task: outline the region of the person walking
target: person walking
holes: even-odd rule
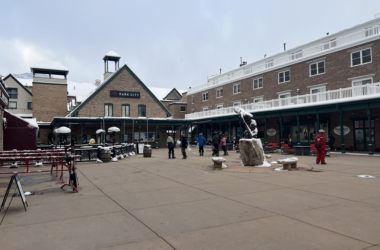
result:
[[[317,155],[316,164],[319,164],[321,161],[321,164],[326,164],[325,161],[325,157],[326,139],[324,133],[325,131],[321,129],[321,130],[317,131],[320,133],[315,137],[314,143],[315,147],[317,150]]]
[[[215,132],[214,136],[212,140],[212,142],[214,149],[213,147],[213,152],[212,156],[219,156],[219,148],[220,138],[218,134],[218,133]]]
[[[330,151],[332,151],[333,147],[334,142],[335,144],[335,139],[332,135],[332,134],[329,135],[329,139],[328,143],[330,147]]]
[[[204,152],[204,149],[203,149],[206,139],[204,138],[202,133],[200,133],[198,138],[199,152],[200,156],[203,156]]]
[[[174,141],[171,135],[172,134],[168,134],[167,142],[168,146],[168,151],[169,149],[168,153],[169,159],[171,159],[171,155],[173,159],[177,158],[174,156]]]
[[[182,159],[186,159],[187,157],[186,153],[186,149],[188,145],[188,144],[187,140],[185,136],[182,136],[181,143],[181,149],[183,157]]]
[[[224,135],[224,136],[221,141],[222,145],[222,149],[224,152],[224,156],[228,155],[227,148],[226,143],[227,145],[227,135]]]

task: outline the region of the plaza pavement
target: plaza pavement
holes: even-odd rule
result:
[[[40,249],[153,249],[157,250],[170,249],[292,249],[357,249],[380,250],[380,157],[343,155],[337,154],[327,159],[327,165],[315,165],[315,156],[299,157],[299,162],[325,171],[321,172],[293,171],[288,172],[244,173],[219,171],[209,172],[203,166],[212,164],[209,148],[203,157],[199,157],[194,147],[187,160],[182,160],[176,148],[177,159],[167,160],[167,149],[153,150],[153,158],[144,158],[141,154],[118,162],[105,164],[83,163],[78,164],[80,193],[72,193],[70,188],[60,189],[61,183],[58,178],[49,174],[23,174],[21,180],[24,191],[36,191],[37,195],[27,197],[29,207],[26,213],[19,197],[9,198],[6,205],[7,211],[0,212],[0,249]],[[0,175],[0,194],[2,200],[11,175]],[[239,161],[238,154],[231,151],[226,161]],[[375,175],[375,179],[356,178],[358,174]],[[273,154],[271,160],[285,158],[279,154]]]

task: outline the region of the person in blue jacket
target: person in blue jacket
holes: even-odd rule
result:
[[[204,138],[202,133],[200,133],[198,138],[199,150],[200,156],[203,156],[204,152],[204,149],[203,149],[206,139]]]

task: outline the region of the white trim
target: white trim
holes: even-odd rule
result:
[[[293,91],[291,90],[288,90],[279,92],[275,93],[278,95],[278,94],[287,93],[287,92],[291,93]]]
[[[308,86],[306,87],[308,88],[312,88],[324,86],[328,85],[328,83],[323,83],[321,84],[314,85]]]
[[[289,95],[290,98],[291,96],[291,92],[281,92],[283,93],[278,93],[278,97],[280,100],[280,95]],[[282,99],[282,98],[281,97],[281,99]]]
[[[259,95],[261,96],[256,96],[252,97],[253,99],[258,98],[263,98],[265,96],[263,95]]]
[[[263,97],[259,97],[257,98],[253,98],[253,103],[259,103],[257,102],[255,101],[257,100],[261,100],[258,102],[263,102],[264,101]]]
[[[192,100],[191,98],[192,102],[193,105],[195,102],[195,100],[194,95],[191,96]]]
[[[356,50],[350,53],[351,68],[352,67],[360,66],[372,63],[372,47],[367,47],[369,48],[364,48],[359,50]],[[370,53],[371,61],[366,63],[362,63],[362,58],[363,58],[362,53],[363,50],[367,50],[368,49],[370,50]],[[356,65],[353,65],[353,59],[352,57],[353,53],[358,53],[356,52],[360,52],[360,61],[361,63]]]
[[[216,108],[219,109],[219,107],[223,108],[225,106],[222,104],[218,104],[217,103]]]
[[[284,71],[278,72],[278,84],[282,84],[288,82],[290,82],[291,79],[290,74],[290,70],[286,70]],[[289,79],[287,82],[285,79],[285,72],[289,71],[287,72],[289,72]],[[282,82],[280,82],[280,76],[279,76],[282,72],[284,76],[283,75],[284,81]]]
[[[354,86],[354,82],[356,82],[368,80],[370,79],[371,81],[371,85],[373,82],[373,77],[365,77],[361,78],[358,78],[351,81],[351,86],[355,87]]]
[[[326,86],[324,85],[321,86],[317,86],[317,87],[310,88],[310,94],[314,94],[312,92],[312,90],[324,88],[324,91],[321,92],[326,92]]]
[[[356,52],[356,51],[365,49],[370,48],[374,45],[372,44],[368,44],[363,46],[362,46],[347,50],[346,52],[349,53]]]
[[[317,61],[309,64],[309,77],[312,77],[325,74],[326,72],[326,65],[325,60],[320,60],[322,61]],[[323,62],[324,64],[324,68],[323,66],[324,71],[323,73],[319,73],[319,69],[318,64],[320,63]],[[311,73],[311,66],[313,65],[316,64],[316,66],[317,74],[313,75]]]
[[[370,77],[372,77],[376,75],[374,74],[368,74],[370,75],[359,76],[351,78],[346,79],[349,81],[350,81],[363,78]]]

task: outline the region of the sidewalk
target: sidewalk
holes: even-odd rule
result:
[[[117,162],[104,164],[84,163],[78,164],[80,189],[79,193],[74,193],[68,188],[62,192],[60,179],[46,174],[24,174],[21,179],[24,191],[36,191],[37,195],[27,196],[28,212],[24,211],[20,197],[8,198],[6,208],[11,203],[6,213],[0,212],[0,249],[81,249],[218,249],[292,249],[361,249],[380,250],[380,163],[377,157],[337,154],[326,158],[327,165],[316,165],[314,156],[299,157],[299,162],[324,171],[320,172],[296,171],[284,172],[246,173],[216,171],[210,172],[204,167],[211,164],[211,150],[207,147],[204,157],[199,157],[196,147],[192,147],[187,160],[182,160],[179,149],[175,149],[176,159],[168,160],[166,149],[152,150],[152,159],[137,155]],[[0,175],[0,194],[2,199],[11,175]],[[239,155],[231,150],[226,162],[240,161]],[[361,174],[374,175],[376,179],[363,179],[355,176]],[[270,161],[287,157],[274,152]]]

